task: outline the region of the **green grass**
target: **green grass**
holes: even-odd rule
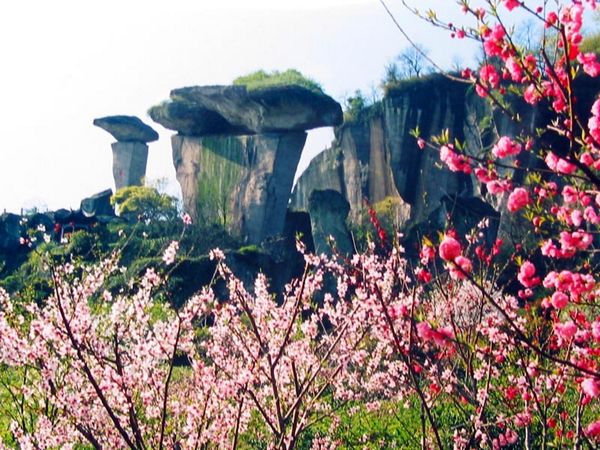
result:
[[[12,418],[16,413],[13,403],[13,399],[9,392],[9,387],[14,386],[18,374],[12,369],[4,365],[0,365],[0,442],[11,441],[10,425]]]
[[[590,52],[600,54],[600,33],[595,33],[584,38],[580,46],[580,50],[585,53]]]
[[[300,86],[319,94],[323,94],[323,90],[319,83],[312,79],[304,75],[295,69],[289,69],[283,72],[277,71],[268,72],[261,70],[234,79],[232,84],[244,86],[250,91],[279,86]]]

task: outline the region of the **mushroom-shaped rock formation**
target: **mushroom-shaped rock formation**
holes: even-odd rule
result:
[[[147,143],[158,140],[158,133],[135,116],[128,116],[118,115],[94,119],[93,124],[103,129],[112,135],[118,141],[112,144],[113,156],[113,174],[116,189],[133,185],[140,185],[145,176],[148,153]]]
[[[316,254],[326,253],[332,255],[332,244],[341,254],[350,255],[353,253],[353,248],[351,236],[346,224],[346,220],[350,211],[350,205],[343,195],[334,190],[329,189],[325,190],[314,190],[309,197],[309,210],[312,232]],[[330,243],[330,237],[335,241]]]
[[[339,125],[343,119],[340,105],[325,94],[296,85],[285,85],[249,90],[244,86],[214,86],[192,87],[172,90],[170,100],[150,109],[150,117],[165,127],[179,132],[172,139],[173,157],[177,178],[181,186],[185,210],[203,222],[216,222],[226,226],[229,231],[251,243],[260,244],[264,239],[281,234],[284,228],[286,212],[295,173],[306,138],[306,130],[317,127]]]
[[[283,85],[250,90],[243,86],[199,86],[182,88],[171,91],[171,99],[150,109],[149,114],[153,120],[170,129],[178,131],[180,134],[198,136],[220,134],[234,135],[297,131],[303,131],[314,128],[340,125],[343,119],[341,107],[335,100],[325,94],[296,85]]]

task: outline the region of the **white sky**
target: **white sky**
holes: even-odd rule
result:
[[[159,131],[160,141],[150,144],[148,178],[167,177],[174,180],[170,143],[171,132],[151,122],[146,113],[149,107],[167,98],[171,89],[191,85],[226,84],[236,77],[261,68],[267,70],[295,68],[320,82],[326,91],[339,101],[357,89],[367,92],[380,81],[385,65],[407,45],[377,0],[104,0],[100,1],[70,0],[5,0],[0,3],[0,210],[18,211],[22,206],[69,207],[77,208],[82,198],[113,186],[112,172],[111,135],[92,125],[93,118],[117,114],[136,115]],[[402,23],[418,41],[430,49],[433,57],[448,68],[457,54],[466,60],[473,50],[450,47],[444,33],[434,31],[400,9],[398,0],[388,0]],[[333,137],[328,129],[311,132],[302,163],[304,168],[310,158],[326,147]],[[440,9],[449,9],[447,0],[431,0],[432,5],[446,4]]]

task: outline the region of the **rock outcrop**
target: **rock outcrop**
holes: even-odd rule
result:
[[[242,135],[296,131],[303,131],[318,127],[339,125],[342,121],[342,113],[340,105],[328,96],[300,86],[280,86],[249,90],[244,86],[196,86],[171,90],[170,100],[149,109],[149,115],[153,120],[168,128],[188,136],[221,135]]]
[[[110,199],[113,194],[112,189],[108,189],[81,200],[80,207],[81,213],[86,217],[98,217],[102,216],[109,217],[115,217],[115,212],[113,207],[110,202]]]
[[[516,121],[497,109],[493,110],[487,102],[476,95],[467,84],[457,83],[438,74],[419,79],[406,81],[389,91],[381,102],[364,110],[336,130],[336,139],[331,147],[314,158],[295,186],[290,207],[296,211],[309,211],[309,200],[312,192],[327,189],[337,190],[350,204],[352,222],[361,222],[366,218],[364,198],[374,205],[386,198],[394,200],[388,203],[395,206],[393,221],[406,234],[415,238],[427,231],[431,232],[452,226],[462,231],[475,225],[483,218],[489,219],[490,225],[486,232],[486,240],[499,233],[503,238],[511,237],[510,241],[518,241],[522,228],[520,219],[506,210],[506,197],[488,196],[484,186],[472,176],[449,171],[440,161],[438,152],[428,148],[421,150],[412,131],[418,128],[420,136],[426,139],[440,135],[446,130],[451,141],[456,139],[465,144],[466,153],[477,156],[483,148],[489,148],[502,136],[538,135],[536,130],[545,128],[552,119],[544,106],[536,108],[510,95],[505,99],[514,115],[521,120]],[[575,106],[578,115],[585,122],[600,86],[593,78],[581,77],[576,80],[576,90],[579,95]],[[559,153],[564,144],[554,133],[549,132],[538,136],[544,148],[552,148]],[[518,156],[520,167],[538,167],[542,162],[529,152],[523,152]],[[525,175],[525,171],[510,173],[514,181],[519,183]]]
[[[173,159],[178,180],[182,189],[184,208],[198,220],[217,222],[225,226],[235,235],[254,245],[283,232],[289,198],[295,173],[306,138],[306,130],[316,127],[341,124],[342,116],[340,105],[328,96],[297,86],[278,86],[249,91],[244,86],[203,86],[172,90],[170,100],[150,109],[149,113],[153,120],[178,133],[172,137]]]
[[[308,200],[313,190],[334,189],[341,193],[350,203],[352,221],[360,221],[364,208],[364,198],[373,205],[389,197],[398,199],[396,203],[402,206],[399,215],[402,221],[416,223],[426,219],[429,214],[439,206],[443,196],[473,192],[472,180],[468,176],[451,172],[440,166],[438,155],[432,151],[419,149],[410,131],[419,126],[422,135],[427,137],[441,133],[444,129],[450,129],[453,137],[464,139],[469,98],[465,84],[454,83],[440,76],[433,76],[427,79],[410,82],[389,93],[381,103],[370,108],[337,129],[333,146],[315,158],[297,183],[292,197],[291,208],[297,210],[308,210]]]
[[[440,161],[438,152],[430,149],[420,149],[412,130],[419,129],[420,135],[426,139],[439,135],[448,130],[450,138],[464,142],[469,153],[474,154],[482,148],[493,144],[500,135],[516,136],[524,132],[530,133],[548,120],[539,111],[526,105],[513,104],[522,120],[516,123],[491,110],[488,104],[477,96],[464,84],[455,82],[440,75],[434,75],[420,79],[409,80],[390,90],[381,102],[363,111],[359,115],[336,129],[336,139],[330,149],[315,157],[296,185],[291,199],[291,209],[299,211],[308,211],[310,194],[316,190],[333,189],[341,193],[350,205],[352,222],[364,220],[365,198],[373,205],[391,197],[396,208],[394,222],[405,231],[419,224],[428,227],[435,221],[438,228],[443,227],[446,216],[440,217],[441,212],[446,211],[448,198],[457,204],[473,204],[472,198],[477,197],[482,203],[491,202],[494,209],[479,205],[476,211],[498,223],[498,214],[490,214],[494,210],[503,211],[503,205],[493,198],[489,200],[478,182],[470,176],[448,170]],[[538,163],[527,160],[531,156],[524,151],[522,164],[530,166]]]
[[[309,200],[309,211],[313,238],[316,254],[324,253],[332,256],[334,247],[340,254],[348,256],[354,253],[354,248],[352,242],[351,236],[347,227],[346,220],[350,211],[350,205],[342,195],[337,191],[328,189],[329,190],[316,190],[311,193]]]
[[[133,185],[141,185],[145,176],[148,156],[148,142],[157,141],[158,133],[135,116],[109,116],[93,120],[94,125],[99,127],[110,133],[118,142],[111,144],[113,152],[113,175],[116,189]]]

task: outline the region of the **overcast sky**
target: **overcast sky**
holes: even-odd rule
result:
[[[175,177],[171,157],[170,136],[174,133],[151,122],[146,113],[149,107],[167,98],[171,89],[183,86],[230,83],[235,77],[259,69],[274,70],[297,69],[321,83],[327,93],[340,101],[357,89],[368,92],[380,81],[385,65],[407,45],[377,0],[161,0],[104,0],[95,2],[80,0],[23,0],[0,2],[0,209],[18,212],[21,207],[77,208],[81,199],[107,188],[114,188],[111,169],[111,135],[92,125],[93,118],[117,114],[136,115],[159,131],[160,141],[150,144],[148,178]],[[433,31],[401,9],[399,0],[388,0],[399,20],[417,41],[422,43],[443,66],[450,67],[457,56],[466,61],[474,51],[449,45],[445,33]],[[332,138],[331,129],[311,131],[302,164],[327,146]],[[454,2],[436,0],[429,3],[447,5]]]

